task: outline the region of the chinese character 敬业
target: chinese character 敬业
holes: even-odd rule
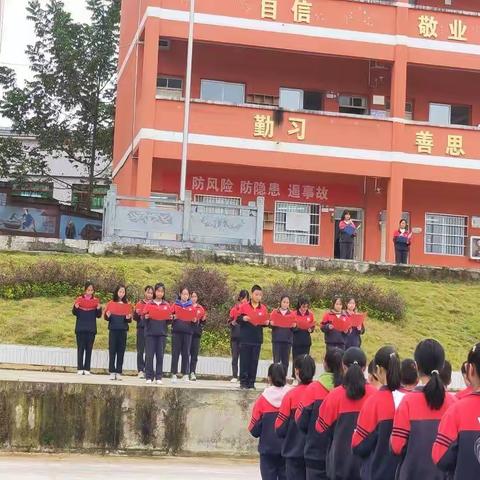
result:
[[[288,191],[288,196],[291,198],[300,198],[300,185],[296,184],[289,184]]]
[[[433,135],[431,132],[422,130],[416,133],[416,140],[417,152],[420,153],[432,154],[432,150],[434,145]]]
[[[456,156],[456,157],[465,155],[465,151],[463,149],[463,137],[460,135],[448,135],[447,140],[447,146],[446,153],[451,156]]]
[[[240,194],[251,195],[252,193],[252,189],[253,185],[251,181],[241,181],[240,184]]]
[[[276,20],[277,16],[277,0],[261,0],[261,17],[269,19]]]
[[[255,121],[254,126],[254,137],[271,138],[273,137],[274,129],[274,123],[270,115],[255,115],[254,120]]]
[[[292,125],[292,129],[288,130],[288,135],[292,135],[296,134],[298,140],[303,140],[305,139],[306,127],[306,120],[304,119],[290,117],[289,121]]]
[[[328,188],[323,186],[318,186],[316,190],[316,199],[321,200],[327,201],[328,199]]]
[[[233,186],[233,182],[230,179],[226,178],[222,178],[221,181],[221,185],[220,189],[222,193],[232,193]]]
[[[269,185],[268,194],[269,196],[276,197],[280,196],[280,185],[277,183],[270,183]]]
[[[192,190],[204,190],[205,186],[205,180],[203,177],[199,176],[194,176],[192,179]]]
[[[209,177],[207,181],[207,191],[213,191],[218,192],[218,185],[217,178],[213,178]]]
[[[438,25],[438,21],[432,16],[423,15],[419,17],[418,27],[420,35],[426,38],[437,38],[438,36],[436,30]]]
[[[467,41],[467,38],[465,36],[467,29],[467,25],[464,24],[462,20],[455,19],[453,22],[449,24],[450,31],[451,35],[447,38],[451,40],[463,41]]]
[[[292,9],[293,14],[294,12],[294,21],[298,23],[310,23],[311,17],[311,13],[312,3],[310,3],[306,0],[295,0]]]

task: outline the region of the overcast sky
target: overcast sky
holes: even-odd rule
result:
[[[16,70],[19,83],[22,83],[29,75],[28,61],[25,52],[26,46],[33,42],[34,38],[32,24],[26,17],[26,7],[29,0],[0,0],[0,3],[3,7],[3,23],[0,30],[1,34],[0,45],[0,65],[8,66]],[[85,22],[89,17],[84,0],[63,0],[66,7],[72,14],[75,20]],[[0,127],[8,126],[8,122],[0,118]],[[48,0],[41,0],[41,4],[46,4]]]

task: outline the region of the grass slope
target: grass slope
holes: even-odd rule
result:
[[[438,339],[446,348],[448,357],[457,371],[472,344],[480,339],[480,312],[472,300],[480,295],[480,285],[475,283],[415,281],[369,276],[369,280],[384,288],[396,289],[407,301],[407,314],[403,321],[395,324],[369,319],[363,346],[370,358],[379,346],[387,343],[396,345],[402,356],[411,356],[416,343],[422,338],[431,337]],[[76,346],[73,332],[74,318],[71,314],[72,300],[77,292],[72,292],[72,297],[62,297],[53,299],[39,298],[17,301],[0,299],[0,343],[9,343],[69,347]],[[125,270],[129,281],[141,285],[164,281],[168,287],[173,284],[173,279],[185,264],[175,260],[159,258],[106,257],[95,260],[107,264],[119,266]],[[231,289],[247,288],[255,282],[264,285],[276,281],[285,281],[293,277],[312,275],[321,277],[330,274],[324,273],[304,274],[257,266],[225,265],[214,265],[218,269],[227,273]],[[202,355],[228,355],[228,344],[215,344],[206,337],[202,347]],[[17,254],[0,254],[0,259],[18,262],[19,268],[28,268],[28,264],[39,255]],[[324,354],[323,335],[318,330],[314,335],[312,353],[318,362]],[[99,331],[95,344],[96,348],[106,348],[108,336],[105,321],[99,321]],[[271,346],[268,333],[262,351],[262,358],[271,358]],[[127,348],[134,350],[134,329],[130,330]],[[317,320],[321,317],[322,311],[316,311]],[[65,258],[79,258],[72,255]]]

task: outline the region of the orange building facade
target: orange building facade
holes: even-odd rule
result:
[[[348,208],[361,226],[355,248],[355,258],[368,261],[394,261],[393,233],[404,216],[414,231],[409,263],[455,267],[478,267],[476,237],[480,235],[480,6],[477,0],[360,1],[346,0],[195,0],[192,76],[186,187],[196,199],[222,205],[245,205],[259,197],[265,197],[263,248],[268,253],[323,257],[337,257],[336,234],[340,213]],[[186,0],[123,0],[122,9],[113,177],[120,195],[179,198],[190,2]],[[289,212],[309,214],[311,223],[296,230],[287,220]]]

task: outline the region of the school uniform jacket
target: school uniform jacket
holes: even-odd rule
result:
[[[455,397],[459,400],[472,393],[473,393],[473,390],[471,386],[469,386],[462,390],[460,391],[455,394]]]
[[[129,331],[129,323],[131,323],[131,318],[129,319],[126,318],[126,315],[122,315],[111,313],[109,318],[105,313],[115,306],[115,303],[121,303],[119,302],[115,302],[112,300],[106,304],[104,318],[108,323],[108,330],[125,331]]]
[[[410,480],[414,479],[427,480],[445,480],[445,475],[433,464],[431,452],[440,420],[451,405],[456,401],[451,394],[446,393],[444,404],[440,410],[432,410],[427,404],[423,391],[423,387],[420,386],[403,398],[395,414],[391,440],[391,449],[395,455],[401,455],[402,459],[397,471],[397,480]]]
[[[304,458],[305,440],[306,436],[298,427],[295,421],[295,417],[296,411],[305,392],[309,385],[300,384],[288,392],[283,399],[275,424],[275,430],[278,436],[283,439],[281,455],[285,458]]]
[[[74,303],[72,310],[72,314],[76,317],[75,329],[75,333],[86,333],[97,334],[97,324],[96,319],[101,317],[102,312],[102,308],[93,308],[96,302],[99,307],[99,301],[95,302],[96,299],[92,299],[91,305],[88,305],[88,310],[86,305],[82,309],[81,299],[79,308],[76,308]],[[77,303],[79,299],[77,299],[75,303]],[[84,299],[83,295],[81,298]]]
[[[302,397],[295,415],[295,420],[300,431],[306,435],[304,453],[304,457],[306,461],[321,462],[325,462],[326,458],[327,448],[322,448],[321,440],[315,428],[316,423],[321,405],[329,393],[329,389],[319,381],[314,381],[306,388]]]
[[[272,325],[272,343],[282,343],[293,344],[293,325],[291,328]],[[278,314],[283,315],[279,308],[270,313],[270,320],[274,320],[271,318]],[[294,318],[294,313],[288,310],[285,314],[290,316]]]
[[[346,337],[345,333],[335,329],[330,329],[328,325],[333,324],[336,314],[331,311],[325,313],[321,323],[321,329],[324,334],[326,344],[345,345]],[[341,316],[345,316],[344,312],[342,312]]]
[[[314,316],[312,312],[308,310],[303,314],[298,310],[296,311],[297,323],[297,327],[293,329],[293,346],[311,346],[312,342],[311,338],[311,334],[308,330],[310,329],[315,330],[315,321]],[[299,327],[300,322],[305,323],[305,326],[312,325],[308,329]]]
[[[393,421],[395,413],[395,402],[393,393],[385,386],[366,400],[360,412],[356,427],[352,439],[352,449],[354,454],[362,458],[363,462],[361,470],[361,476],[362,480],[394,480],[396,471],[399,461],[398,457],[391,453],[389,444],[393,426]]]
[[[145,307],[149,302],[150,301],[142,300],[136,303],[133,316],[133,319],[136,321],[137,329],[140,329],[145,327],[145,321],[143,315],[143,311]]]
[[[164,300],[158,304],[154,301],[152,301],[146,304],[143,309],[143,315],[145,326],[145,336],[167,336],[168,330],[168,324],[171,323],[171,307],[169,303]],[[164,318],[168,316],[168,320],[159,320],[159,318]]]
[[[181,305],[176,303],[171,306],[171,311],[173,315],[173,320],[172,333],[180,333],[189,335],[193,335],[194,327],[194,322],[191,320],[182,320],[178,317],[183,313],[188,313],[190,315],[196,308],[189,302],[183,305]]]
[[[344,243],[353,243],[355,238],[357,234],[357,229],[353,221],[347,224],[344,220],[339,222],[339,242]]]
[[[378,391],[372,386],[366,383],[364,397],[358,400],[349,399],[346,394],[345,386],[340,386],[331,391],[321,405],[316,425],[316,430],[319,434],[323,445],[327,445],[329,440],[331,442],[327,457],[327,474],[329,478],[337,480],[360,480],[361,459],[354,455],[351,448],[352,438],[360,411],[368,398]]]
[[[268,311],[264,304],[259,304],[255,310],[250,301],[249,303],[245,303],[240,306],[240,314],[237,320],[240,324],[240,343],[251,345],[259,345],[263,344],[263,329],[265,325],[255,325],[252,323],[243,320],[243,317],[247,316],[251,317],[254,312],[263,317],[267,323],[268,317]]]
[[[194,306],[196,313],[197,322],[193,324],[193,336],[196,337],[201,337],[203,332],[204,325],[206,321],[206,311],[204,307],[198,304]]]
[[[252,436],[259,439],[258,451],[262,455],[281,455],[282,440],[275,434],[275,423],[280,406],[285,395],[290,390],[290,386],[280,387],[271,386],[266,388],[265,390],[256,401],[254,405],[249,426],[249,430]]]
[[[239,340],[240,338],[240,324],[233,325],[232,322],[236,321],[240,314],[240,304],[236,304],[230,309],[229,316],[229,320],[228,322],[230,329],[231,340]]]
[[[454,480],[480,480],[480,391],[464,397],[449,408],[441,420],[432,452],[433,461],[442,471],[451,473]]]
[[[400,251],[408,251],[410,246],[411,241],[409,236],[411,232],[405,231],[403,233],[399,230],[395,230],[393,237],[393,241],[395,245],[395,248]]]

